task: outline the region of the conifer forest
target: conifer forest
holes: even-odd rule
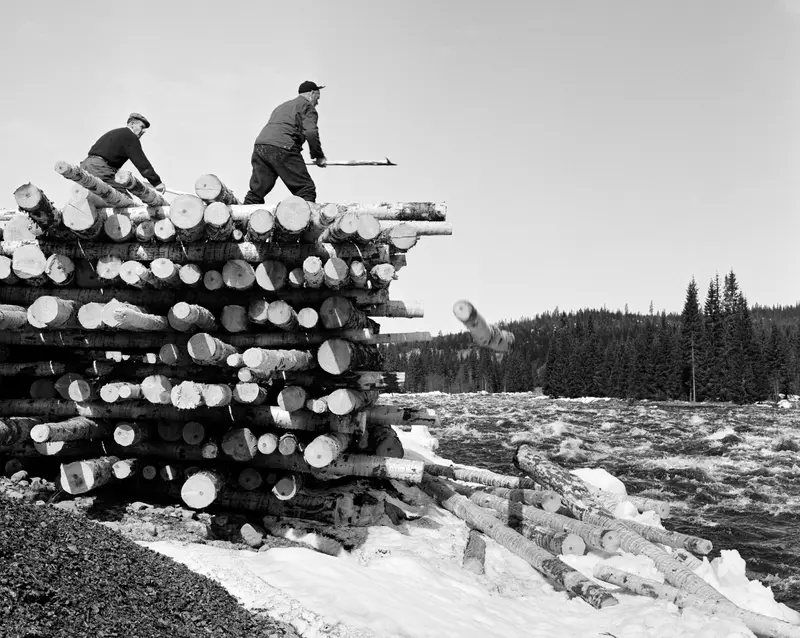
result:
[[[562,313],[557,309],[534,317],[502,322],[499,326],[514,333],[517,342],[511,354],[501,355],[473,347],[469,333],[442,335],[425,344],[396,344],[386,347],[386,369],[406,371],[406,392],[525,392],[541,388],[544,393],[556,397],[610,397],[630,399],[751,402],[800,394],[800,305],[775,307],[749,306],[732,270],[721,281],[717,275],[710,282],[702,304],[695,279],[688,284],[682,314],[650,311],[647,315],[601,309],[586,309]]]

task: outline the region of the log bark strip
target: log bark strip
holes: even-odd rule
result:
[[[538,547],[513,530],[502,524],[499,520],[484,512],[466,498],[457,494],[440,480],[430,476],[424,476],[422,482],[421,488],[449,511],[466,522],[470,526],[482,532],[502,545],[527,562],[538,571],[580,597],[595,608],[601,608],[619,604],[615,597],[547,551]]]

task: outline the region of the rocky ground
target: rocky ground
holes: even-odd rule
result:
[[[82,636],[147,638],[151,636],[298,637],[292,627],[261,614],[250,613],[216,583],[163,556],[140,547],[133,541],[157,539],[207,543],[257,551],[298,543],[266,534],[257,524],[242,528],[248,521],[235,515],[199,513],[176,506],[120,500],[119,495],[102,494],[66,500],[52,483],[19,472],[10,478],[0,478],[0,636],[11,638],[49,638]]]

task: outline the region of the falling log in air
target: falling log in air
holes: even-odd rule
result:
[[[618,604],[618,600],[609,593],[547,551],[538,547],[464,497],[457,494],[439,479],[424,475],[421,488],[448,510],[466,522],[471,527],[479,530],[522,558],[538,571],[580,597],[595,608],[602,608]]]
[[[144,184],[129,171],[119,169],[115,176],[115,182],[130,192],[148,206],[166,206],[169,204],[165,198],[160,195],[157,191]]]
[[[219,202],[229,205],[237,205],[240,203],[231,190],[224,184],[220,178],[213,174],[203,174],[195,181],[195,194],[202,200],[206,202]]]
[[[105,456],[96,459],[80,461],[62,465],[60,471],[60,485],[65,492],[75,495],[88,492],[109,482],[114,476],[112,468],[120,459],[114,456]]]
[[[101,180],[82,169],[62,161],[58,161],[55,166],[56,172],[66,178],[76,182],[96,195],[105,202],[112,207],[126,207],[135,206],[134,202],[131,198],[105,183]]]
[[[31,183],[27,183],[17,188],[14,192],[15,200],[20,209],[26,213],[28,217],[44,231],[58,228],[61,222],[61,211],[57,209],[51,200],[37,187]]]
[[[469,330],[475,343],[481,347],[485,347],[498,352],[509,352],[514,346],[515,337],[512,333],[489,325],[470,302],[465,300],[461,300],[456,302],[453,308],[453,313]]]

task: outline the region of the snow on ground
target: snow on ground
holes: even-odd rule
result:
[[[424,493],[414,487],[404,492],[424,508],[425,516],[396,527],[389,523],[371,528],[366,542],[352,552],[333,556],[302,548],[275,548],[259,553],[219,548],[207,545],[166,542],[141,543],[221,583],[248,608],[263,610],[295,627],[303,637],[365,638],[374,636],[483,638],[491,636],[538,638],[612,636],[618,638],[731,638],[753,635],[740,621],[707,616],[692,609],[681,610],[668,603],[617,591],[620,605],[599,610],[552,588],[532,567],[487,537],[486,573],[478,576],[460,567],[469,531],[464,523],[432,502]],[[800,615],[774,600],[769,589],[745,578],[745,563],[732,549],[710,563],[706,559],[696,572],[740,606],[800,624]],[[612,556],[590,553],[585,556],[567,556],[562,559],[589,577],[599,561],[655,580],[664,581],[649,559],[624,553]],[[413,432],[400,432],[408,457],[450,463],[434,454],[437,443],[425,427],[415,427]],[[580,471],[581,477],[597,486],[625,493],[622,484],[603,470]],[[650,513],[641,522],[657,522]]]

